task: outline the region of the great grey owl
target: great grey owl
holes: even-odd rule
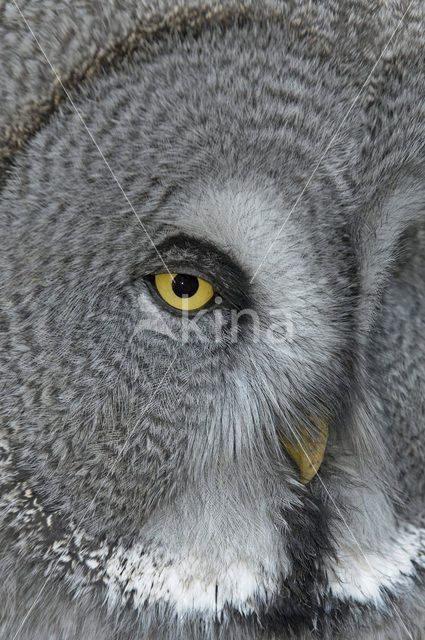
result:
[[[0,1],[1,169],[0,217],[1,241],[0,640],[186,640],[425,639],[425,402],[425,35],[425,10],[422,0],[278,0],[210,3],[158,0]]]

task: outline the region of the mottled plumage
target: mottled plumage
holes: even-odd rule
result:
[[[424,404],[425,368],[425,194],[424,9],[421,2],[288,2],[199,4],[154,2],[122,7],[120,2],[66,4],[47,1],[20,7],[44,50],[72,93],[72,102],[63,93],[13,2],[0,2],[1,175],[0,534],[0,640],[177,640],[425,639]],[[151,276],[166,270],[200,276],[213,284],[220,299],[189,327],[156,296]],[[300,424],[314,436],[314,416],[328,424],[328,447],[319,473],[305,486],[279,435],[293,440]]]

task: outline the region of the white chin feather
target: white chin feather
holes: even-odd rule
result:
[[[351,599],[363,604],[369,603],[379,607],[384,606],[383,589],[393,592],[408,584],[415,572],[413,561],[425,568],[425,529],[409,526],[399,530],[397,539],[384,545],[380,552],[362,551],[360,547],[339,551],[339,562],[328,569],[329,588],[332,594],[339,599]]]
[[[195,556],[187,556],[161,562],[152,555],[144,554],[141,547],[135,546],[126,551],[119,547],[108,561],[105,568],[108,590],[109,605],[122,605],[123,588],[125,584],[125,593],[132,593],[134,607],[139,608],[146,604],[165,603],[171,604],[177,612],[182,615],[198,612],[212,616],[219,615],[227,605],[238,610],[245,615],[257,610],[258,602],[265,601],[268,594],[276,592],[277,584],[276,577],[266,575],[261,569],[242,562],[235,562],[226,567],[221,573],[205,572],[205,564]]]
[[[279,576],[265,571],[263,567],[247,562],[235,562],[228,564],[221,572],[207,571],[205,562],[194,555],[187,554],[173,558],[153,552],[148,553],[140,546],[136,545],[126,550],[118,546],[109,557],[104,567],[104,581],[107,587],[109,607],[120,606],[132,596],[133,606],[138,609],[148,604],[169,603],[179,615],[184,616],[194,612],[213,617],[220,614],[227,605],[246,615],[258,611],[259,603],[269,603],[278,593]],[[398,539],[384,547],[381,552],[362,551],[358,548],[341,550],[338,557],[339,562],[328,567],[329,594],[341,600],[352,600],[361,604],[368,604],[378,607],[384,607],[383,588],[393,593],[410,582],[415,572],[413,561],[425,567],[425,530],[409,526],[399,532]]]

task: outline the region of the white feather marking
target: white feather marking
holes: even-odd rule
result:
[[[109,606],[119,606],[132,595],[134,608],[141,608],[144,604],[164,602],[172,604],[179,616],[195,611],[208,615],[220,614],[227,604],[245,615],[257,610],[259,601],[270,602],[278,591],[278,577],[268,575],[260,568],[241,562],[230,564],[219,573],[207,572],[203,563],[195,556],[160,559],[140,546],[136,545],[127,550],[117,547],[107,561],[105,568],[105,580],[108,590]],[[384,607],[382,588],[393,591],[409,582],[415,571],[413,560],[425,567],[425,530],[410,526],[400,531],[398,540],[386,545],[383,551],[362,553],[348,549],[339,553],[339,564],[328,569],[330,594],[341,600],[351,599],[360,603]]]
[[[146,603],[167,602],[173,605],[180,614],[188,613],[194,610],[212,614],[220,614],[227,603],[246,615],[255,610],[254,605],[256,599],[265,600],[268,593],[275,593],[277,588],[276,579],[265,575],[259,567],[255,568],[242,562],[235,562],[226,567],[220,575],[203,571],[203,564],[198,558],[189,555],[183,558],[159,560],[152,555],[144,553],[142,547],[135,546],[126,551],[118,547],[108,560],[105,568],[107,577],[110,605],[120,604],[114,601],[123,588],[126,595],[132,593],[134,606],[139,607]]]
[[[386,545],[380,552],[370,551],[361,552],[353,549],[342,550],[339,554],[339,563],[328,569],[329,585],[332,595],[340,599],[352,599],[364,604],[369,603],[379,607],[384,605],[382,588],[393,592],[399,587],[409,582],[415,570],[413,560],[424,566],[425,538],[425,530],[411,526],[399,531],[398,540]]]

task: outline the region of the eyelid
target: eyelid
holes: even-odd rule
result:
[[[257,307],[256,302],[251,293],[252,288],[248,275],[232,254],[231,247],[221,247],[196,236],[189,236],[180,232],[163,239],[156,247],[165,262],[159,262],[157,252],[151,250],[147,268],[140,275],[145,277],[149,274],[164,272],[164,263],[171,273],[185,273],[189,275],[197,276],[211,283],[217,293],[222,299],[226,306],[239,311],[246,308],[253,309]]]

